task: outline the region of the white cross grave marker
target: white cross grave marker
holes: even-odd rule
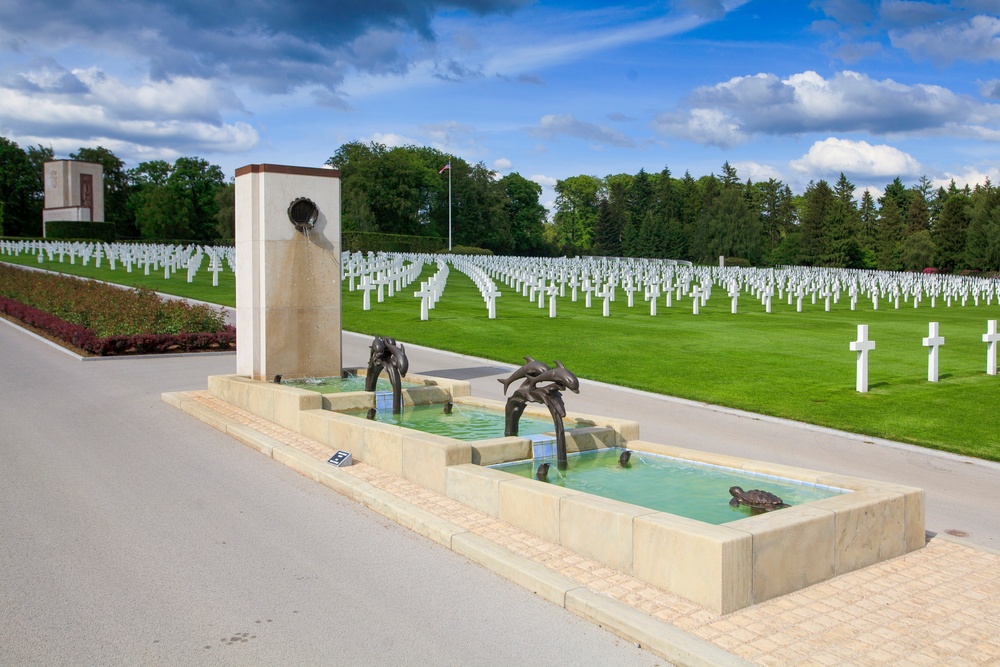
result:
[[[998,335],[997,320],[988,320],[988,332],[982,336],[982,341],[988,343],[987,358],[987,375],[997,375],[997,345],[1000,340],[1000,333]]]
[[[483,293],[486,300],[488,311],[488,319],[496,319],[496,302],[495,300],[501,296],[501,292],[493,286]]]
[[[939,335],[939,322],[929,322],[929,336],[923,339],[923,345],[929,348],[928,371],[928,382],[938,382],[939,374],[939,347],[945,344],[945,339]]]
[[[376,288],[374,284],[369,283],[368,278],[368,274],[362,275],[362,277],[359,289],[364,291],[363,300],[363,310],[367,311],[371,310],[371,291]]]
[[[428,313],[429,309],[429,303],[434,293],[432,289],[427,282],[421,282],[421,289],[413,294],[421,299],[421,310],[420,317],[421,321],[427,321],[429,317]],[[366,297],[368,296],[368,292],[366,291]]]
[[[850,349],[857,352],[857,371],[856,390],[865,394],[868,390],[868,353],[875,348],[875,342],[868,339],[868,325],[858,325],[858,340],[850,343]]]

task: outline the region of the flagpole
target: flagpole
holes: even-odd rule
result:
[[[449,239],[449,254],[452,249],[452,178],[451,174],[452,170],[450,167],[450,158],[448,163],[449,167],[448,171],[449,175],[449,198],[448,217]]]

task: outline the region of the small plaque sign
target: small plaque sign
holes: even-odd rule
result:
[[[351,466],[353,462],[351,453],[343,450],[338,450],[327,462],[337,467],[344,467]]]

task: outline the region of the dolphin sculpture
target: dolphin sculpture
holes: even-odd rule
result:
[[[524,380],[508,399],[505,408],[505,436],[518,436],[518,424],[528,402],[542,403],[547,407],[553,419],[556,434],[557,456],[557,467],[564,470],[567,466],[566,448],[563,421],[567,413],[560,393],[566,389],[579,394],[579,379],[559,361],[555,360],[555,367],[551,368],[529,356],[524,356],[526,363],[512,373],[508,378],[499,380],[504,387],[505,395],[510,384],[516,380]]]
[[[371,353],[366,378],[365,391],[376,391],[378,377],[383,369],[385,370],[392,384],[393,394],[393,414],[398,414],[402,412],[402,397],[401,378],[408,373],[408,361],[403,344],[397,343],[394,338],[376,335],[370,346]]]
[[[504,386],[504,394],[506,395],[509,385],[516,380],[537,376],[550,369],[546,364],[537,361],[529,356],[524,356],[526,363],[516,370],[507,379],[497,379]]]

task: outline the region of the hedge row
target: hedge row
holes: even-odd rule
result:
[[[114,223],[108,222],[94,222],[54,220],[45,223],[45,238],[50,240],[59,239],[85,239],[113,243],[116,239],[116,228]]]
[[[98,282],[0,264],[0,294],[53,315],[63,320],[91,330],[100,338],[146,334],[172,334],[222,331],[225,321],[223,310],[203,305],[191,305],[181,301],[165,300],[146,288],[126,289]]]
[[[236,335],[234,326],[225,325],[221,331],[193,333],[120,335],[99,337],[90,329],[64,320],[49,313],[4,296],[0,296],[0,312],[43,331],[78,348],[100,356],[127,354],[142,354],[183,351],[218,350],[235,350]]]

